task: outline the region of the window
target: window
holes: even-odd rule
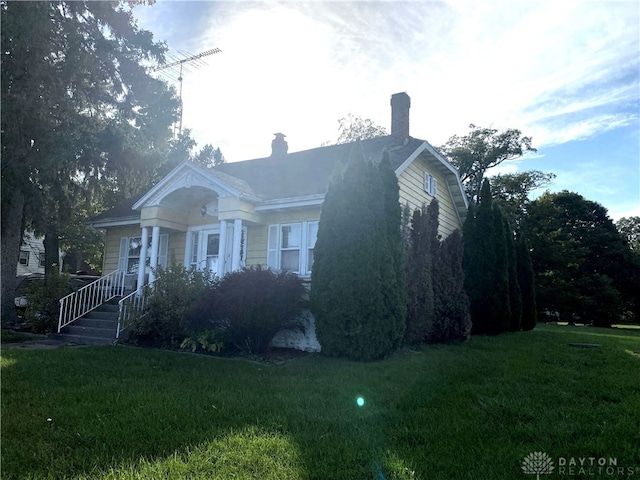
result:
[[[314,248],[317,238],[318,226],[318,222],[308,222],[307,247],[307,254],[306,271],[309,275],[311,273],[314,260]]]
[[[45,253],[43,252],[39,252],[39,256],[38,254],[39,260],[39,267],[45,267]]]
[[[29,264],[29,260],[30,252],[21,250],[19,254],[19,264],[23,265],[27,265]]]
[[[200,231],[192,231],[191,234],[190,257],[189,258],[189,266],[195,269],[199,268],[198,267],[198,251]]]
[[[140,235],[135,237],[122,237],[120,243],[119,270],[123,270],[128,274],[137,274],[139,270],[140,259],[140,255],[142,248],[142,243]],[[161,234],[158,253],[158,266],[167,267],[168,234]],[[152,239],[150,235],[148,241],[146,259],[146,267],[150,267],[151,247]]]
[[[279,248],[280,252],[280,270],[291,271],[296,273],[300,271],[300,257],[301,235],[301,224],[293,224],[289,225],[281,225],[281,240]]]
[[[267,265],[274,270],[291,272],[306,276],[310,276],[313,263],[313,251],[317,237],[318,221],[310,221],[297,223],[274,225],[269,226],[268,252],[267,257]]]
[[[434,197],[436,196],[437,192],[437,179],[431,175],[429,173],[425,172],[424,177],[424,190],[430,195]]]

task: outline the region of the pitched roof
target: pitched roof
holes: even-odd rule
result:
[[[263,201],[293,198],[324,194],[334,173],[339,166],[346,165],[355,143],[325,146],[303,151],[256,159],[222,164],[206,170],[212,175],[244,194]],[[359,141],[365,157],[369,160],[379,160],[384,150],[388,152],[391,165],[394,171],[407,164],[407,160],[414,154],[427,149],[441,162],[440,167],[451,172],[455,170],[423,140],[410,137],[400,144],[395,137],[390,135]],[[133,205],[145,195],[140,195],[124,201],[117,206],[91,219],[89,224],[102,227],[105,223],[119,221],[125,222],[140,218],[140,212],[132,209]],[[455,202],[466,209],[466,202],[462,197]],[[459,183],[457,175],[452,184]]]
[[[140,212],[132,209],[133,205],[142,197],[142,194],[124,200],[116,206],[101,213],[89,219],[88,224],[97,226],[106,222],[112,222],[119,221],[123,222],[132,221],[140,221]]]
[[[280,198],[292,198],[325,193],[331,178],[339,165],[345,165],[355,143],[328,146],[297,152],[289,153],[285,155],[223,164],[212,169],[244,180],[258,196],[265,200]],[[406,143],[398,144],[394,136],[384,136],[360,141],[366,159],[379,160],[384,149],[388,151],[394,171],[425,141],[412,138],[408,139]]]

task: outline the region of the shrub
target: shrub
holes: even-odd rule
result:
[[[59,300],[65,296],[73,292],[69,274],[61,273],[54,272],[44,278],[42,282],[39,281],[31,283],[27,291],[27,299],[28,305],[26,313],[27,323],[30,329],[35,333],[50,333],[56,331],[58,326],[60,307]]]
[[[405,343],[412,344],[424,342],[434,320],[434,274],[433,269],[434,257],[439,246],[438,231],[438,223],[439,207],[438,202],[435,198],[428,206],[423,205],[421,209],[416,209],[413,214],[409,236],[409,240],[407,260],[407,307],[406,328],[404,336]]]
[[[137,345],[167,348],[178,348],[188,331],[188,315],[193,306],[204,293],[215,285],[214,277],[207,271],[198,271],[173,264],[166,269],[159,267],[156,272],[156,278],[152,287],[146,286],[147,289],[152,288],[153,292],[147,291],[150,298],[143,312],[134,319],[130,328],[129,341]]]
[[[216,328],[224,331],[228,342],[236,348],[246,353],[265,354],[275,334],[285,328],[301,328],[297,318],[302,306],[301,301],[306,291],[301,279],[295,274],[287,272],[276,273],[268,269],[257,266],[226,274],[213,289],[207,290],[190,314],[190,325],[194,328]]]
[[[189,349],[194,353],[199,349],[208,352],[214,353],[222,351],[225,347],[227,342],[225,332],[217,329],[212,330],[204,330],[185,338],[180,345],[180,349]]]
[[[384,155],[380,162],[365,161],[362,144],[356,142],[343,175],[337,174],[328,189],[323,206],[314,253],[314,262],[312,274],[311,309],[316,321],[317,334],[324,354],[332,356],[343,356],[359,360],[370,360],[383,357],[397,349],[403,337],[405,325],[406,305],[402,251],[401,213],[399,204],[397,180],[389,163],[388,155]]]
[[[461,235],[459,230],[454,230],[440,245],[434,257],[433,267],[434,313],[434,318],[427,336],[428,342],[459,342],[468,340],[471,330],[471,320],[469,310],[469,300],[464,288],[464,275],[462,265],[463,248]]]

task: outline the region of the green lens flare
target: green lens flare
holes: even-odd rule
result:
[[[363,397],[358,397],[356,400],[356,402],[359,407],[363,407],[365,403],[365,401]]]

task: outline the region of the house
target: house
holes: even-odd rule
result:
[[[43,238],[37,237],[31,232],[24,230],[20,247],[20,248],[16,274],[19,276],[26,276],[32,274],[44,274],[44,267],[45,263]]]
[[[338,166],[347,163],[353,144],[327,146],[289,154],[283,134],[275,134],[270,157],[223,164],[207,170],[186,160],[176,167],[149,191],[93,218],[89,224],[106,231],[103,272],[125,270],[130,284],[141,285],[153,281],[153,269],[158,266],[166,266],[172,261],[198,269],[208,269],[220,276],[245,266],[264,265],[276,270],[290,270],[305,278],[310,278],[313,261],[313,252],[324,196],[331,177]],[[366,157],[378,160],[386,148],[399,182],[401,203],[415,209],[435,198],[440,202],[440,233],[444,236],[462,227],[467,211],[467,202],[456,169],[427,142],[409,135],[410,98],[405,92],[391,97],[392,116],[391,135],[361,141]]]
[[[93,218],[89,224],[106,231],[103,272],[125,271],[125,284],[132,288],[154,281],[154,267],[168,265],[173,261],[199,270],[208,269],[219,276],[246,266],[261,265],[277,270],[288,270],[309,280],[313,264],[313,251],[326,190],[335,169],[348,161],[353,144],[332,145],[289,154],[284,134],[278,133],[272,143],[272,153],[269,157],[223,164],[207,170],[186,160],[177,166],[149,191]],[[440,234],[444,236],[462,227],[467,211],[467,201],[456,169],[427,142],[409,135],[410,98],[405,92],[391,96],[391,135],[360,141],[365,157],[378,161],[385,149],[398,177],[401,203],[415,209],[437,197],[440,204]]]

